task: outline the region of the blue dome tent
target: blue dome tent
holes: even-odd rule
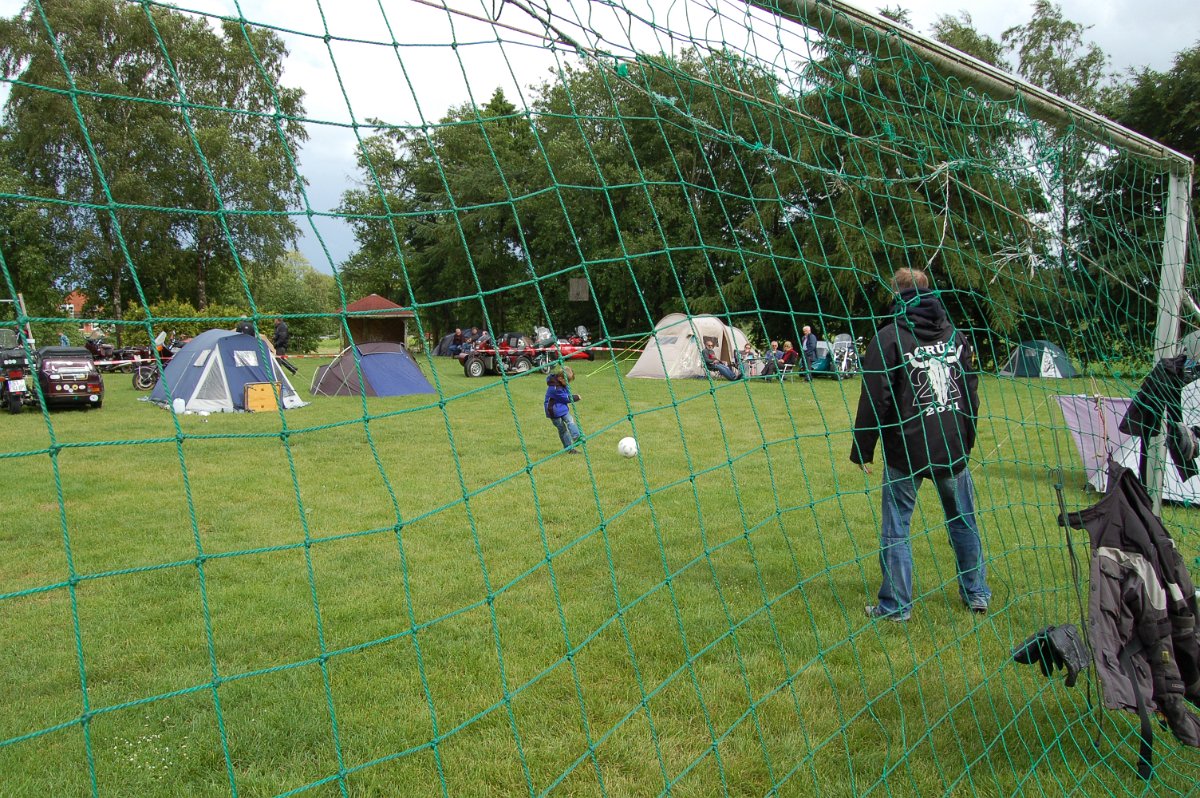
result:
[[[337,396],[361,395],[372,396],[395,396],[415,394],[429,394],[436,393],[404,346],[390,342],[361,343],[357,348],[362,380],[355,366],[355,347],[347,347],[329,365],[320,367],[314,375],[310,391],[314,395]]]
[[[169,362],[150,396],[150,401],[169,407],[174,399],[184,399],[184,412],[232,412],[245,410],[245,386],[254,383],[278,382],[283,409],[290,409],[305,405],[273,358],[273,352],[265,340],[228,330],[213,329],[200,334],[187,344]]]

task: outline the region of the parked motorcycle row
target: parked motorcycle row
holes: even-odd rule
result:
[[[26,405],[37,406],[39,392],[31,389],[31,377],[36,380],[47,408],[76,407],[84,409],[100,408],[103,404],[104,388],[101,373],[131,372],[134,389],[142,391],[152,390],[160,375],[159,361],[165,366],[183,345],[176,337],[167,342],[165,333],[160,333],[152,347],[116,349],[101,339],[89,339],[84,347],[48,346],[35,349],[31,361],[17,332],[10,328],[0,326],[0,405],[11,414],[19,414]]]

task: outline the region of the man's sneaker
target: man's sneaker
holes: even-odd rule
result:
[[[973,599],[967,603],[967,607],[972,614],[981,615],[986,615],[988,611],[988,604],[986,600],[978,599]]]
[[[574,448],[570,448],[566,450],[568,454],[571,454],[576,455],[581,454],[580,450]]]
[[[910,618],[910,612],[894,612],[890,613],[884,612],[876,605],[866,605],[865,612],[868,617],[875,620],[884,619],[899,623],[908,621]]]

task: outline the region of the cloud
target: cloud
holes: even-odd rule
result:
[[[584,0],[540,0],[528,6],[553,26],[551,34],[543,23],[505,0],[446,0],[456,13],[414,0],[382,4],[374,0],[190,0],[179,10],[206,15],[239,18],[277,31],[290,50],[283,81],[304,88],[309,140],[299,157],[309,208],[319,214],[333,211],[356,179],[355,158],[359,137],[372,134],[367,120],[378,119],[389,125],[417,126],[436,123],[451,107],[468,102],[484,103],[498,87],[520,108],[532,101],[529,89],[578,57],[571,45],[550,40],[561,35],[599,59],[631,57],[636,51],[677,53],[697,40],[791,68],[808,56],[808,44],[792,25],[782,24],[755,8],[727,0],[627,0],[621,7]],[[1065,17],[1091,27],[1086,35],[1109,53],[1117,72],[1132,67],[1169,68],[1174,54],[1200,39],[1200,4],[1192,0],[1155,0],[1153,14],[1142,0],[1061,0]],[[329,271],[354,249],[349,227],[338,219],[298,219],[304,234],[300,249],[316,267]],[[987,3],[970,8],[976,28],[998,39],[1005,28],[1028,21],[1033,4]],[[927,33],[939,14],[957,14],[967,0],[898,0],[911,11],[916,30]],[[0,14],[12,16],[24,5],[14,0],[0,0]],[[486,18],[499,13],[499,24],[489,24]]]

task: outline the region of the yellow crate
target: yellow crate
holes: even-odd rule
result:
[[[249,383],[245,384],[244,401],[245,409],[250,412],[269,410],[274,410],[279,407],[280,383],[276,382],[261,382],[259,383]]]

